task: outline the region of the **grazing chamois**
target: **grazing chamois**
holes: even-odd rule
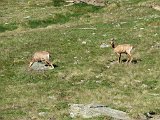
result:
[[[53,65],[49,60],[50,55],[49,52],[45,51],[37,51],[39,52],[35,52],[33,56],[31,62],[30,60],[29,69],[33,64],[35,62],[42,62],[46,64],[47,65],[51,66],[53,68],[55,67]]]
[[[114,50],[114,51],[118,56],[118,61],[120,64],[121,60],[120,61],[121,57],[121,54],[127,54],[128,58],[126,62],[127,63],[131,63],[132,59],[133,59],[131,53],[131,52],[133,48],[133,46],[129,44],[125,44],[117,45],[116,47],[114,40],[114,38],[112,38],[110,42],[111,45]]]

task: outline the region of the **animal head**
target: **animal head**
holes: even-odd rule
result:
[[[114,43],[115,39],[113,38],[111,38],[110,41],[110,43]]]
[[[114,44],[115,39],[113,38],[111,38],[110,43],[113,48],[115,47],[115,42]]]

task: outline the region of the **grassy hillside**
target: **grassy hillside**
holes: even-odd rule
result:
[[[85,104],[92,103],[99,103],[104,104],[112,108],[127,112],[133,118],[139,120],[141,115],[150,111],[154,111],[156,115],[160,115],[160,59],[160,11],[151,6],[160,4],[159,0],[118,0],[108,0],[108,4],[104,7],[99,7],[83,4],[79,4],[71,6],[63,6],[67,3],[62,2],[57,5],[54,0],[0,0],[0,7],[0,75],[0,119],[5,120],[47,120],[55,118],[58,120],[70,120],[68,103],[81,103]],[[58,66],[53,70],[37,72],[33,71],[28,71],[28,64],[33,53],[39,50],[45,50],[50,51],[52,56],[51,61]],[[123,62],[119,64],[112,62],[117,60],[117,56],[113,52],[112,47],[101,48],[102,43],[109,44],[109,39],[114,37],[117,44],[128,43],[134,45],[135,49],[133,53],[134,60],[129,66]],[[112,118],[105,116],[93,118],[90,120],[108,120]],[[82,120],[80,117],[75,120]],[[122,59],[126,59],[125,54]]]

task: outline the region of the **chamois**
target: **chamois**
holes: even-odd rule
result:
[[[114,38],[112,38],[110,42],[111,45],[114,51],[118,56],[118,61],[120,64],[121,60],[120,62],[121,56],[121,54],[127,54],[128,58],[126,62],[127,63],[131,63],[132,59],[133,59],[131,53],[131,52],[133,48],[133,46],[129,44],[125,44],[117,45],[116,47],[114,40]]]
[[[35,62],[42,62],[46,64],[47,65],[51,66],[53,68],[55,67],[53,65],[49,60],[50,55],[49,52],[45,51],[37,51],[39,52],[35,52],[33,56],[31,62],[30,60],[29,69],[33,64]]]

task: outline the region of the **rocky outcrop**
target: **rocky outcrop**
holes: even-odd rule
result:
[[[85,118],[89,118],[101,116],[108,116],[118,120],[131,120],[131,119],[125,112],[113,109],[104,105],[96,104],[86,104],[88,105],[80,104],[70,104],[70,116],[73,118],[80,117]]]
[[[65,2],[74,3],[85,3],[90,4],[96,6],[105,6],[105,1],[103,0],[69,0]]]

